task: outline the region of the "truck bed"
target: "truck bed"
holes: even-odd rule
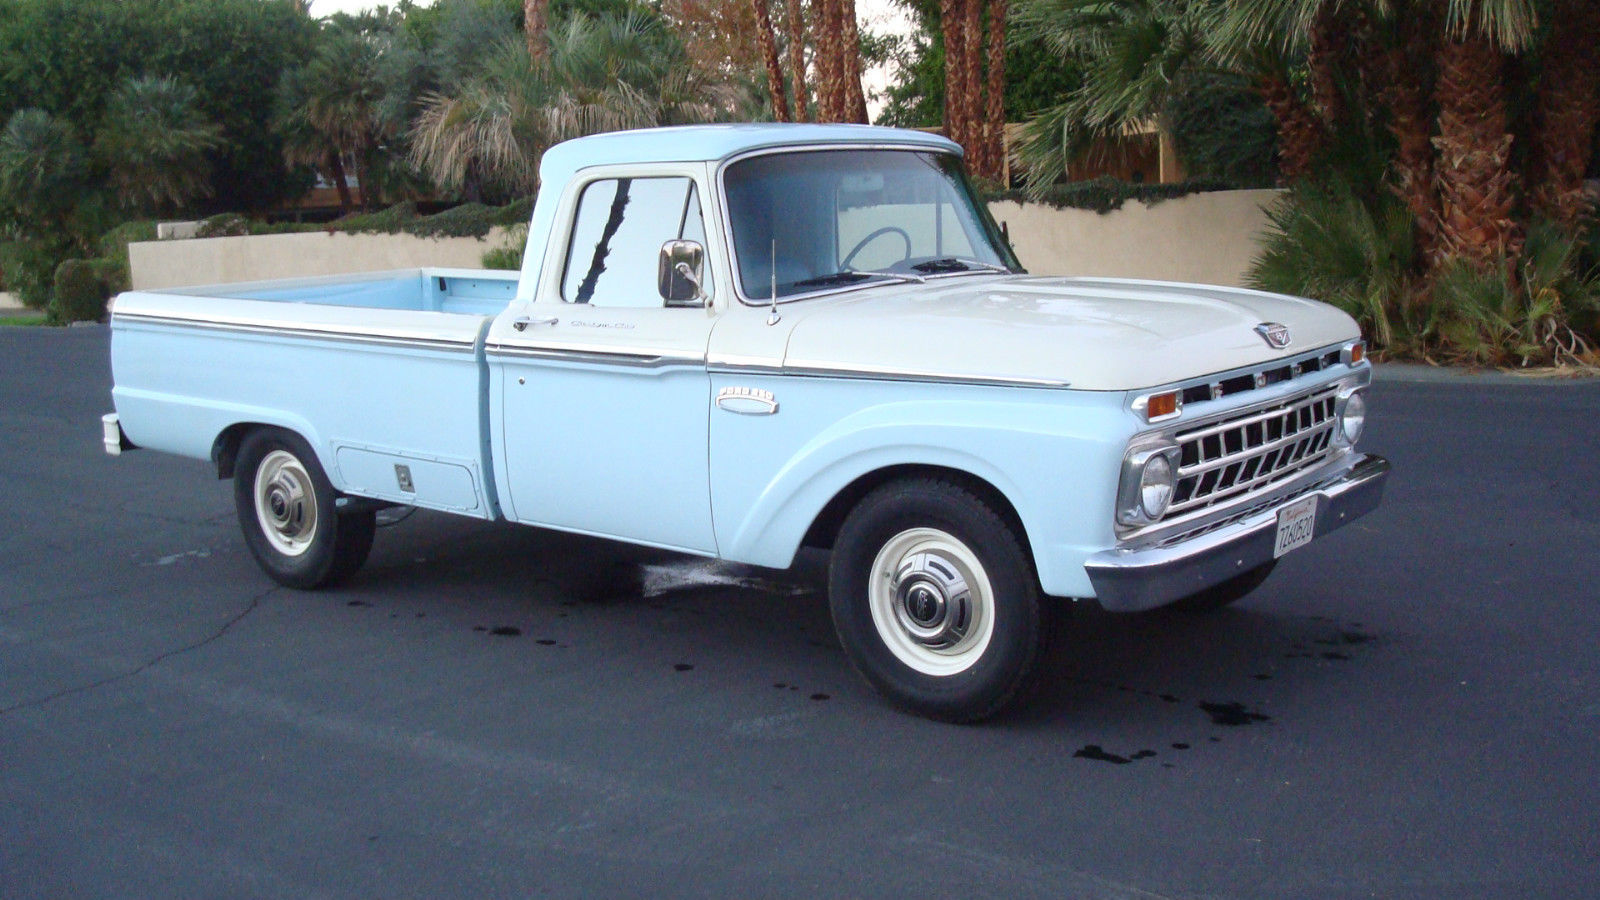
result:
[[[487,454],[487,397],[483,342],[489,323],[516,293],[518,272],[419,269],[366,274],[126,293],[112,307],[114,401],[125,434],[136,445],[203,459],[225,454],[229,436],[243,425],[276,425],[306,437],[336,488],[349,494],[485,517],[496,515]]]

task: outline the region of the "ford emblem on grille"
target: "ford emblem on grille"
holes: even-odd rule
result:
[[[1284,349],[1291,343],[1291,333],[1287,326],[1279,323],[1265,322],[1255,326],[1255,331],[1265,340],[1268,345],[1275,349]]]

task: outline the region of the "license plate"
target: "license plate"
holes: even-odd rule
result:
[[[1279,510],[1277,514],[1277,530],[1274,551],[1274,559],[1279,557],[1310,542],[1314,536],[1315,522],[1317,507],[1317,496],[1309,496]]]

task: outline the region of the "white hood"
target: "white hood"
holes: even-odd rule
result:
[[[1114,279],[964,276],[919,284],[871,289],[817,304],[800,317],[790,338],[784,362],[786,368],[902,373],[955,378],[1067,384],[1076,389],[1118,391],[1151,387],[1292,356],[1360,336],[1354,320],[1334,307],[1311,300],[1218,286]],[[1285,349],[1273,349],[1255,329],[1261,322],[1287,325],[1292,341]]]

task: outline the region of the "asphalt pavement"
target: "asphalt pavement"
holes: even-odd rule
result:
[[[418,512],[382,528],[371,562],[346,588],[310,594],[277,588],[256,569],[239,536],[229,489],[202,463],[142,451],[111,459],[101,452],[98,417],[110,408],[105,328],[0,329],[0,709],[0,897],[1005,897],[1100,898],[1591,897],[1600,883],[1600,383],[1384,377],[1372,389],[1367,447],[1395,465],[1382,510],[1289,556],[1256,595],[1209,617],[1076,611],[1046,660],[1042,687],[997,721],[962,728],[922,720],[891,710],[854,677],[830,629],[816,556],[787,573],[721,566],[527,529]]]

